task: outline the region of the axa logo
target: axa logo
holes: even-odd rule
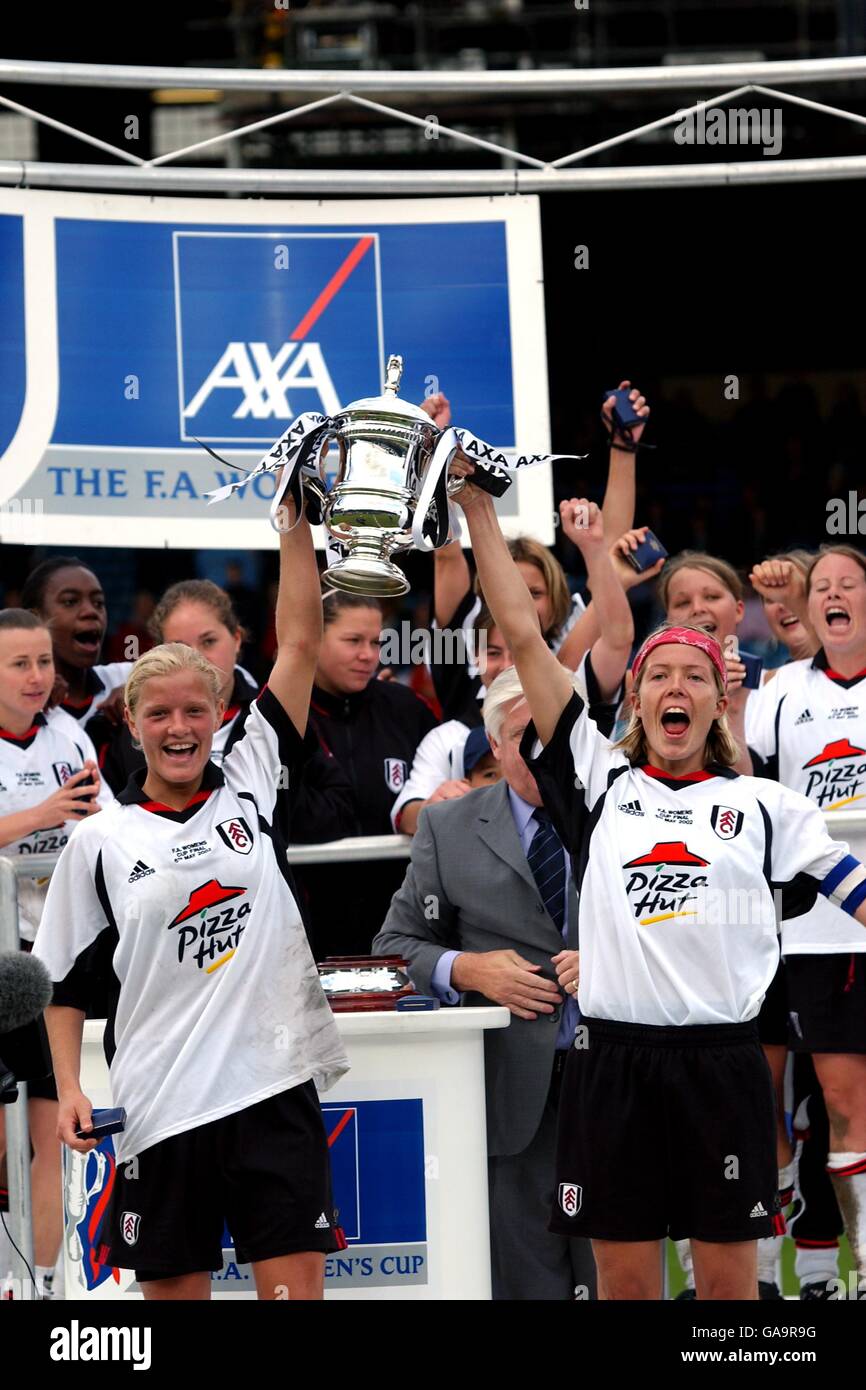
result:
[[[340,401],[319,343],[282,343],[273,355],[266,342],[230,341],[184,410],[185,420],[192,422],[215,392],[221,390],[233,393],[233,400],[237,402],[231,413],[232,420],[289,420],[306,410],[310,401],[325,414],[331,415],[339,411]],[[290,390],[295,403],[289,399]]]
[[[699,871],[710,867],[710,862],[689,850],[685,842],[656,842],[648,852],[627,862],[622,868],[631,871],[626,879],[625,888],[638,923],[643,926],[654,925],[676,918],[695,918],[698,914],[697,890],[706,888],[708,883],[707,875]]]
[[[272,443],[290,419],[309,411],[332,415],[350,400],[379,393],[383,367],[381,284],[377,233],[349,232],[221,233],[175,232],[174,259],[180,437],[185,441]]]
[[[803,764],[803,771],[808,775],[804,793],[821,808],[830,807],[836,809],[863,799],[866,790],[866,749],[851,743],[849,739],[843,738],[826,744],[821,750]]]
[[[211,976],[234,956],[241,936],[245,930],[252,905],[246,898],[247,887],[222,885],[217,879],[211,879],[197,887],[190,893],[186,903],[168,924],[169,930],[177,928],[178,965],[191,956],[201,971]]]

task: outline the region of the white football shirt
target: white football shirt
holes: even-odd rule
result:
[[[119,986],[115,1015],[107,1030],[113,1103],[127,1110],[127,1128],[116,1138],[119,1161],[139,1153],[163,1139],[240,1110],[313,1078],[318,1089],[327,1089],[348,1069],[348,1062],[307,941],[274,815],[279,784],[296,773],[303,742],[277,699],[266,689],[250,708],[243,734],[224,757],[221,769],[208,762],[202,788],[180,813],[150,801],[141,789],[145,773],[136,773],[113,807],[79,826],[70,838],[51,883],[35,950],[56,982],[54,1002],[85,1009],[98,955],[109,960]]]
[[[580,979],[578,1002],[584,1016],[652,1025],[697,1025],[746,1022],[756,1016],[779,959],[773,889],[782,890],[783,911],[809,904],[819,891],[852,913],[866,895],[866,871],[844,845],[829,838],[820,813],[805,797],[774,782],[739,775],[715,765],[689,777],[675,778],[650,767],[630,766],[623,753],[604,737],[576,694],[564,711],[551,741],[531,764],[547,807],[572,856],[579,901]],[[521,748],[528,761],[535,735],[530,725]]]
[[[73,775],[82,770],[85,760],[98,761],[89,735],[61,710],[55,709],[36,716],[30,730],[19,736],[0,729],[0,815],[7,815],[26,810],[43,802]],[[0,848],[0,854],[15,859],[36,854],[57,858],[79,820],[73,819],[43,827]],[[35,938],[47,891],[48,878],[20,878],[18,882],[19,932],[23,940],[32,942]],[[96,799],[101,806],[107,806],[115,798],[103,779]]]
[[[782,666],[772,681],[751,693],[746,708],[747,739],[756,772],[803,793],[824,813],[853,809],[866,809],[866,670],[847,680],[830,669],[824,652],[820,651],[814,656]],[[866,934],[858,924],[820,899],[811,911],[782,923],[783,955],[866,952]],[[866,859],[866,832],[845,832],[855,854]]]

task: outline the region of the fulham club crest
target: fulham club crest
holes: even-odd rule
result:
[[[729,840],[734,838],[739,834],[743,824],[744,813],[728,806],[714,805],[711,814],[711,826],[718,837],[724,840]]]
[[[136,1245],[138,1237],[141,1218],[139,1214],[128,1212],[123,1212],[121,1216],[121,1230],[124,1241],[130,1246]]]
[[[407,778],[407,763],[403,760],[391,758],[386,758],[384,762],[385,780],[389,789],[395,793],[401,790]]]
[[[55,777],[60,786],[64,786],[73,775],[73,770],[70,762],[56,762],[52,764]]]
[[[566,1216],[573,1217],[579,1213],[582,1203],[582,1187],[572,1183],[560,1183],[559,1188],[559,1204]]]
[[[236,817],[218,824],[216,828],[220,836],[229,848],[241,854],[246,855],[250,853],[253,845],[253,839],[248,826],[243,817]]]

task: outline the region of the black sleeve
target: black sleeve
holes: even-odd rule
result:
[[[292,777],[304,763],[304,741],[290,717],[280,702],[266,685],[255,702],[260,713],[273,728],[277,736],[280,759],[288,771],[290,782]]]
[[[533,721],[529,723],[521,739],[520,753],[536,780],[543,803],[561,839],[570,852],[574,853],[581,837],[581,828],[586,815],[585,790],[577,785],[569,739],[575,722],[585,706],[579,695],[575,692],[561,714],[552,738],[536,757],[531,753],[538,738]]]
[[[616,724],[618,710],[624,694],[624,680],[620,686],[612,702],[604,701],[592,664],[591,650],[587,655],[584,669],[586,682],[588,701],[588,713],[605,737],[610,737]]]
[[[436,696],[441,706],[443,721],[457,719],[473,727],[480,723],[478,692],[482,683],[479,675],[470,676],[467,660],[442,660],[444,654],[454,653],[456,644],[463,643],[459,652],[465,656],[467,640],[480,602],[471,588],[464,596],[445,628],[431,628],[430,654],[428,663]]]
[[[357,833],[357,813],[351,784],[339,760],[321,748],[312,727],[308,727],[304,742],[304,757],[294,781],[280,798],[278,810],[285,839],[295,844],[319,843],[351,836]]]

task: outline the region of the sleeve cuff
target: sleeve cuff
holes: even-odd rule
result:
[[[431,987],[435,996],[445,1003],[451,1005],[457,1005],[460,1001],[460,994],[451,987],[451,973],[454,961],[459,953],[455,950],[447,950],[442,953],[434,969],[431,979]]]

